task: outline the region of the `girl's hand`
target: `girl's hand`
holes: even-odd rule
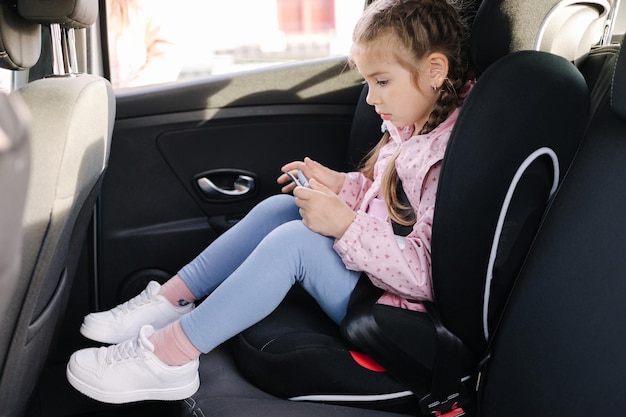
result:
[[[309,180],[312,189],[301,187],[296,187],[294,191],[295,201],[300,208],[300,212],[304,224],[311,230],[326,236],[333,237],[337,239],[341,238],[350,225],[354,220],[356,216],[355,212],[340,199],[335,192],[318,181],[314,177]]]
[[[299,169],[308,178],[314,178],[320,183],[324,185],[334,193],[336,194],[340,191],[345,179],[345,174],[343,173],[332,170],[313,160],[307,157],[302,161],[294,161],[284,165],[281,169],[282,172],[291,172],[295,174]],[[283,174],[276,179],[279,184],[286,184],[281,191],[285,193],[288,193],[294,190],[295,186],[286,174]]]

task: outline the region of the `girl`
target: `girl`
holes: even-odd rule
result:
[[[285,165],[282,172],[302,171],[309,179],[311,189],[287,183],[282,191],[295,195],[272,196],[255,207],[244,219],[209,246],[163,286],[153,281],[139,296],[111,310],[87,315],[80,331],[88,338],[117,345],[79,350],[72,355],[66,369],[69,382],[80,391],[100,401],[118,403],[149,399],[174,400],[190,396],[199,388],[198,357],[272,313],[296,281],[302,285],[338,325],[346,314],[348,301],[362,270],[385,293],[378,302],[411,309],[423,308],[416,300],[432,300],[430,262],[430,236],[439,171],[447,141],[457,116],[460,92],[466,82],[465,30],[454,8],[444,0],[378,0],[365,11],[355,28],[350,58],[369,86],[368,103],[376,108],[387,131],[359,172],[338,173],[308,158]],[[405,239],[394,235],[391,221],[413,227]],[[400,205],[395,189],[399,179],[412,207]],[[194,301],[208,294],[207,298],[194,309]],[[289,177],[283,173],[277,182],[286,183]]]

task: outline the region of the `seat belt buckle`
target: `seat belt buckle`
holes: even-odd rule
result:
[[[459,388],[459,392],[448,395],[445,400],[434,400],[429,394],[420,399],[420,407],[424,415],[431,415],[437,417],[457,417],[464,416],[465,412],[461,406],[465,401],[467,399],[465,389],[465,387],[462,383]]]
[[[435,416],[440,417],[460,417],[465,415],[465,411],[463,411],[463,409],[459,407],[460,408],[454,408],[446,413],[444,414],[439,414],[435,413]]]
[[[422,411],[426,415],[431,415],[435,417],[460,417],[465,415],[465,411],[459,405],[456,401],[451,403],[449,401],[443,402],[436,401],[430,404],[420,403]]]
[[[437,412],[434,413],[434,416],[439,417],[460,417],[465,415],[465,413],[463,409],[459,407],[457,408],[453,408],[449,411],[444,414]]]

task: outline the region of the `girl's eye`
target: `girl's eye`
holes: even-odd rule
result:
[[[388,81],[389,80],[377,80],[376,82],[378,85],[383,86],[387,85]]]

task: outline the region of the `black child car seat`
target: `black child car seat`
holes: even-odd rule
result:
[[[243,374],[263,390],[276,395],[297,400],[313,400],[424,414],[442,410],[460,400],[462,380],[468,385],[466,395],[470,396],[477,363],[486,346],[488,333],[497,319],[500,305],[494,309],[491,300],[505,297],[527,252],[550,195],[556,188],[561,172],[569,166],[585,129],[588,111],[588,91],[583,77],[569,60],[547,53],[527,51],[510,55],[495,63],[483,74],[466,100],[452,134],[443,163],[433,224],[432,251],[433,283],[439,322],[435,328],[431,316],[372,303],[355,317],[352,310],[343,324],[349,343],[313,304],[296,297],[291,298],[268,318],[240,335],[236,340],[235,358]],[[455,358],[442,354],[449,332],[458,339],[451,344],[460,348],[473,362],[463,361],[444,376],[452,384],[419,408],[416,402],[431,394],[433,383],[437,386],[441,365]],[[434,403],[445,403],[450,395],[455,399],[440,409],[428,407]],[[375,363],[364,360],[361,351],[375,359]],[[377,326],[363,326],[364,321],[373,322]],[[381,372],[378,363],[390,372]]]

